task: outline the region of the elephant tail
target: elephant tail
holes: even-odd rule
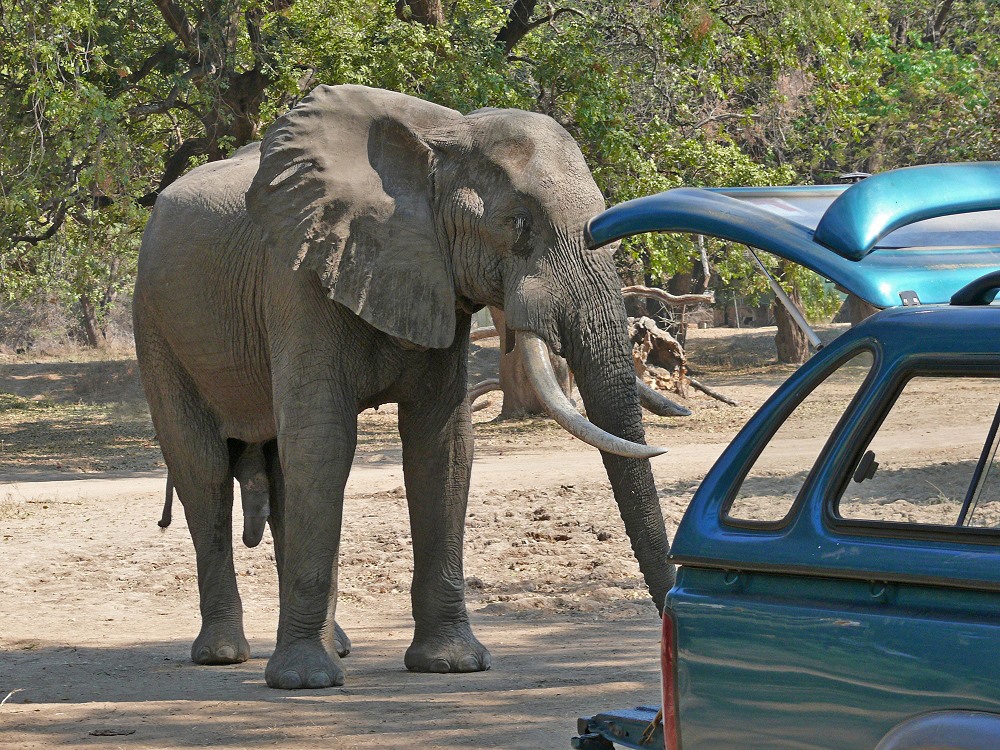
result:
[[[158,522],[158,526],[164,530],[170,526],[172,519],[172,506],[174,494],[174,485],[169,470],[168,470],[166,482],[165,500],[161,518]]]

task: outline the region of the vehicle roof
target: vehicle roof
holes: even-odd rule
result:
[[[878,307],[899,306],[902,292],[914,291],[921,302],[932,304],[946,303],[957,289],[989,271],[1000,269],[1000,209],[1000,167],[1000,162],[930,165],[901,169],[876,175],[852,186],[808,186],[749,188],[680,188],[622,203],[592,218],[587,227],[588,241],[593,248],[630,235],[656,230],[709,235],[749,245],[801,264]]]
[[[831,487],[844,476],[846,456],[865,443],[866,416],[916,368],[933,367],[935,371],[1000,376],[1000,306],[928,306],[898,308],[882,311],[837,338],[793,374],[758,411],[725,450],[695,494],[676,535],[671,556],[679,563],[723,568],[793,572],[821,572],[827,575],[883,580],[944,581],[953,585],[1000,588],[1000,530],[927,531],[908,529],[876,534],[852,524],[837,523],[826,515],[826,499]],[[791,408],[846,359],[866,348],[875,353],[875,362],[865,384],[802,486],[799,496],[785,521],[764,529],[723,519],[725,505],[742,483],[745,472]]]

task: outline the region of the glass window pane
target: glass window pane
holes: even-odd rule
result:
[[[997,465],[998,446],[1000,446],[1000,434],[997,430],[998,417],[994,416],[993,433],[984,455],[983,460],[983,470],[973,494],[973,499],[965,520],[965,526],[984,528],[1000,528],[1000,469]]]
[[[843,413],[870,370],[873,360],[871,353],[866,350],[844,363],[813,390],[789,415],[772,437],[749,471],[727,514],[732,520],[775,522],[784,519],[823,447]]]
[[[913,524],[956,525],[988,436],[1000,396],[1000,381],[993,378],[940,377],[920,376],[908,381],[858,463],[839,502],[839,514],[845,519],[868,520]],[[997,472],[991,469],[993,449],[986,445],[987,459],[980,481],[979,505],[966,522],[979,525],[997,515]]]

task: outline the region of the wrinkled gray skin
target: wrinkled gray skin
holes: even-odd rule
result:
[[[242,540],[247,547],[256,547],[262,539],[266,523],[269,517],[269,483],[263,446],[259,444],[253,444],[245,447],[237,460],[233,469],[233,476],[240,483],[244,525]]]
[[[263,466],[281,592],[277,646],[266,667],[266,684],[280,688],[320,688],[344,682],[335,641],[337,563],[344,490],[356,445],[357,415],[363,408],[397,402],[415,562],[411,599],[416,632],[403,660],[410,670],[439,672],[487,670],[491,656],[472,634],[464,602],[463,531],[473,453],[471,420],[466,388],[470,311],[487,304],[504,308],[511,330],[535,332],[571,364],[590,420],[610,433],[641,443],[644,437],[617,276],[609,250],[588,251],[583,238],[584,223],[605,204],[572,138],[549,117],[511,110],[460,113],[403,95],[355,86],[319,87],[270,129],[263,143],[192,171],[160,195],[143,239],[134,304],[137,352],[153,420],[192,535],[196,553],[203,625],[191,651],[198,663],[236,662],[248,657],[231,547],[232,477],[242,471],[232,459],[231,445],[263,445],[261,457],[247,460],[255,483]],[[635,553],[658,607],[672,582],[667,540],[648,461],[602,454]]]

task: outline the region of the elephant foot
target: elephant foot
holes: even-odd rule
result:
[[[425,634],[416,634],[404,657],[404,664],[410,671],[444,673],[485,671],[491,668],[491,657],[489,652],[476,638],[467,622],[457,625],[445,626]]]
[[[345,680],[345,672],[336,653],[332,657],[318,641],[302,640],[285,645],[279,645],[269,660],[265,672],[266,683],[270,688],[285,689],[319,689],[343,685]]]
[[[247,661],[250,657],[250,648],[240,625],[224,624],[204,624],[200,633],[194,642],[191,649],[191,657],[196,664],[205,665],[219,665],[241,663]]]
[[[335,622],[334,647],[338,656],[341,657],[346,657],[351,651],[352,645],[350,639],[340,625]]]

